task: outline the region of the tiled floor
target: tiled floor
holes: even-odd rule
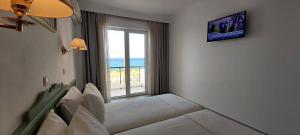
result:
[[[137,99],[141,99],[151,96],[149,95],[142,95],[140,96],[131,97],[119,98],[113,99],[112,98],[111,103],[120,102],[124,102],[130,100]]]
[[[123,89],[112,89],[111,92],[111,97],[117,97],[126,95],[126,91],[125,88],[121,88]],[[131,88],[131,90],[132,94],[136,93],[140,93],[145,92],[145,87],[134,87],[136,88]]]

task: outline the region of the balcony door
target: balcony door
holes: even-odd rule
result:
[[[107,31],[107,43],[109,58],[109,63],[108,67],[110,68],[110,77],[111,97],[114,98],[133,96],[139,95],[146,94],[145,83],[145,56],[146,58],[145,48],[147,41],[147,35],[146,31],[140,31],[127,29],[109,28]]]

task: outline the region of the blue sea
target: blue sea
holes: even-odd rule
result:
[[[125,65],[125,59],[121,58],[111,58],[109,61],[110,68],[111,67],[124,67]],[[131,58],[130,61],[130,66],[133,67],[144,67],[144,66],[145,62],[144,64],[145,59],[143,58]]]

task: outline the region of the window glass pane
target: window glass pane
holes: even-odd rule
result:
[[[108,33],[107,38],[109,54],[109,60],[110,76],[111,96],[112,97],[126,96],[126,91],[125,72],[125,46],[124,31],[110,30],[108,30],[107,35]]]
[[[131,33],[129,33],[129,47],[130,65],[130,94],[143,93],[145,92],[145,34]]]

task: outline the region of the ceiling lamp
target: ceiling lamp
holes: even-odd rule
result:
[[[34,23],[24,20],[23,21],[23,17],[29,15],[29,16],[33,16],[51,18],[61,18],[68,17],[73,15],[73,9],[68,0],[0,0],[0,9],[5,11],[14,13],[16,16],[16,18],[8,17],[3,17],[6,19],[12,22],[16,22],[16,25],[4,24],[0,23],[0,27],[15,29],[18,31],[22,31],[23,27],[23,25],[30,25],[34,24]]]

